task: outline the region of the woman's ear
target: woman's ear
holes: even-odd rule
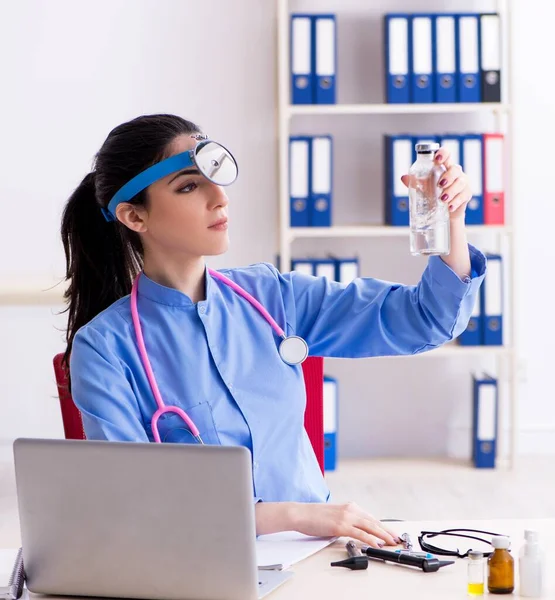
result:
[[[123,202],[118,205],[116,209],[116,218],[129,229],[138,233],[143,233],[147,231],[147,219],[148,215],[144,206],[131,204],[126,202]]]

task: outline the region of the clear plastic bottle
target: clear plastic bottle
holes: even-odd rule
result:
[[[472,597],[484,596],[485,576],[485,569],[483,553],[478,551],[470,551],[468,558],[468,595]]]
[[[416,144],[417,158],[409,170],[410,233],[410,250],[413,255],[446,255],[450,253],[450,221],[448,207],[440,198],[441,189],[438,185],[441,176],[445,170],[443,166],[435,164],[433,158],[440,145],[429,143]]]
[[[537,531],[530,530],[526,530],[524,535],[526,542],[521,550],[519,558],[519,566],[520,594],[523,597],[538,598],[542,597],[543,585],[543,554],[539,545],[539,536]]]
[[[508,537],[502,536],[493,536],[492,543],[495,549],[493,553],[488,559],[488,591],[492,594],[512,594],[514,590],[514,560],[509,551],[510,541]]]

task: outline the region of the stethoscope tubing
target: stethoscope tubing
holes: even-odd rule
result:
[[[131,315],[140,357],[157,406],[157,409],[151,420],[151,427],[155,443],[161,443],[158,422],[161,416],[168,413],[174,413],[181,417],[186,424],[194,438],[200,443],[204,443],[194,422],[182,408],[174,406],[166,406],[162,398],[147,352],[138,310],[138,284],[141,274],[139,273],[133,283],[130,300],[131,304]],[[208,268],[209,275],[227,285],[236,293],[248,301],[270,325],[279,337],[285,340],[287,336],[270,314],[259,301],[237,284],[219,272]]]
[[[187,425],[194,437],[202,443],[199,431],[191,418],[180,407],[167,407],[163,400],[155,377],[152,368],[146,348],[138,311],[137,302],[139,273],[133,284],[131,295],[131,312],[133,324],[136,335],[139,352],[154,398],[158,407],[152,418],[151,425],[154,439],[156,443],[161,443],[158,426],[158,420],[164,414],[172,412],[179,415]]]

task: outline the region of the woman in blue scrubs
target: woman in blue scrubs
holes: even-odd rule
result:
[[[196,125],[174,115],[148,115],[120,125],[110,133],[96,156],[94,170],[83,179],[68,201],[63,215],[62,236],[67,259],[68,345],[72,396],[82,415],[87,439],[143,442],[154,441],[151,419],[157,407],[137,346],[130,305],[131,286],[138,273],[137,306],[151,366],[166,404],[182,408],[196,425],[205,444],[242,445],[251,450],[257,534],[293,529],[311,535],[343,535],[373,546],[396,544],[396,534],[355,504],[338,505],[328,502],[329,493],[304,427],[305,389],[301,366],[288,364],[280,357],[277,334],[251,304],[208,272],[204,257],[224,253],[228,247],[228,199],[223,188],[204,176],[194,165],[167,174],[127,198],[120,190],[145,170],[196,147],[201,133]],[[347,285],[294,272],[282,274],[273,265],[264,263],[220,271],[258,300],[287,334],[305,338],[313,356],[353,358],[413,354],[432,349],[458,336],[465,329],[485,273],[485,256],[467,243],[464,222],[465,208],[471,196],[466,175],[451,161],[448,152],[441,148],[434,158],[447,169],[440,183],[451,212],[451,254],[431,257],[417,286],[405,286],[362,277]],[[195,443],[193,436],[177,414],[159,420],[161,442]],[[115,196],[126,201],[110,202]]]

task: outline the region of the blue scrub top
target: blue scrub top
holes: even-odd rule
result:
[[[206,274],[206,300],[194,304],[187,295],[156,283],[142,273],[139,281],[138,305],[146,346],[164,403],[182,407],[196,423],[205,444],[242,445],[250,449],[255,500],[325,502],[330,495],[304,426],[305,390],[302,368],[284,363],[278,353],[279,338],[258,311],[229,287]],[[413,354],[432,349],[458,336],[467,326],[485,271],[486,260],[482,253],[470,246],[472,276],[463,282],[439,257],[431,257],[420,282],[414,287],[360,277],[347,285],[294,272],[282,274],[273,266],[265,263],[221,271],[260,301],[288,335],[300,335],[308,342],[311,356],[352,358]],[[130,299],[127,295],[100,314],[76,333],[70,363],[73,399],[81,412],[87,439],[143,442],[154,441],[150,424],[156,405],[138,353],[130,310]],[[191,435],[176,414],[159,421],[162,442],[195,443]]]

